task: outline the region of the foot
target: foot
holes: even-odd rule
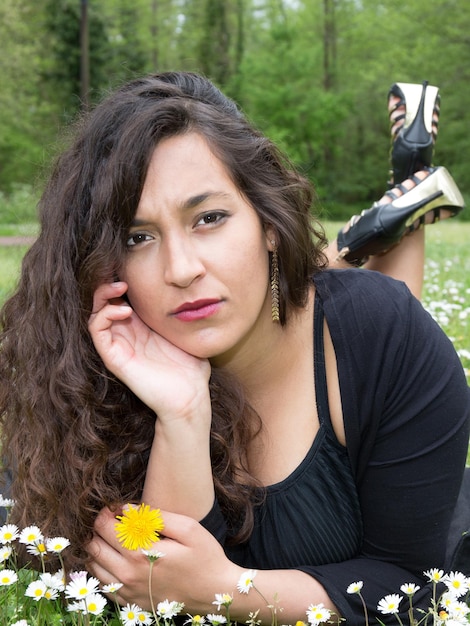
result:
[[[337,238],[338,260],[345,259],[348,263],[359,266],[364,264],[369,256],[383,254],[399,243],[403,237],[423,226],[455,215],[463,209],[464,202],[461,194],[452,178],[444,167],[421,170],[389,191],[377,202],[357,216],[353,216],[346,226],[339,231]]]
[[[440,111],[439,107],[440,99],[437,87],[429,85],[426,81],[422,84],[398,83],[393,85],[389,93],[388,107],[391,127],[392,145],[390,158],[391,166],[389,188],[407,179],[415,172],[431,166],[435,141],[437,136]]]

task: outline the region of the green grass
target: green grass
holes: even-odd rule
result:
[[[9,236],[35,236],[38,230],[38,226],[36,223],[28,222],[29,223],[17,224],[10,224],[12,223],[2,224],[0,222],[0,237]]]
[[[13,290],[18,278],[20,270],[21,260],[27,249],[27,246],[0,246],[0,306],[3,302]]]
[[[426,229],[426,255],[425,278],[422,301],[425,308],[430,312],[452,341],[460,357],[470,385],[470,251],[468,243],[470,239],[470,223],[454,220],[447,220]],[[330,222],[325,224],[328,235],[333,238],[342,224]]]

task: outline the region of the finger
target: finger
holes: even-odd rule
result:
[[[105,304],[117,298],[121,299],[128,289],[128,285],[123,280],[110,283],[105,283],[101,285],[95,290],[93,300],[93,307],[92,314],[96,313],[102,309]]]
[[[165,511],[161,511],[164,524],[164,527],[161,533],[162,537],[174,540],[184,545],[189,545],[197,533],[204,530],[201,525],[197,521],[190,517],[183,515]]]
[[[114,549],[119,550],[121,549],[121,545],[118,540],[116,532],[116,526],[117,520],[116,516],[121,514],[122,510],[112,511],[107,507],[100,511],[95,521],[94,525],[95,537],[99,538]]]
[[[118,300],[113,303],[107,302],[102,308],[91,315],[88,322],[88,329],[95,342],[98,340],[104,343],[103,347],[107,346],[110,342],[110,337],[106,335],[105,331],[109,331],[115,322],[122,322],[131,317],[133,313],[133,309],[129,304],[122,300]],[[102,333],[105,332],[104,337],[99,340],[100,333]]]

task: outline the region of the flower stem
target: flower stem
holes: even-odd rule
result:
[[[367,607],[365,603],[364,599],[359,590],[358,593],[358,594],[360,598],[364,611],[365,622],[365,626],[369,626],[368,614]]]
[[[152,591],[152,573],[154,562],[154,560],[150,559],[149,562],[150,565],[149,570],[149,577],[148,584],[149,592],[149,596],[153,617],[157,625],[159,625],[159,619],[156,613],[155,609],[153,596]]]

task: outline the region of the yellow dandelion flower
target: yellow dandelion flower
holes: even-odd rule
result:
[[[164,528],[164,524],[159,509],[151,509],[149,506],[142,503],[137,507],[129,504],[121,516],[117,516],[118,521],[115,526],[118,540],[126,549],[133,550],[150,548],[152,544],[160,539],[159,534]]]

